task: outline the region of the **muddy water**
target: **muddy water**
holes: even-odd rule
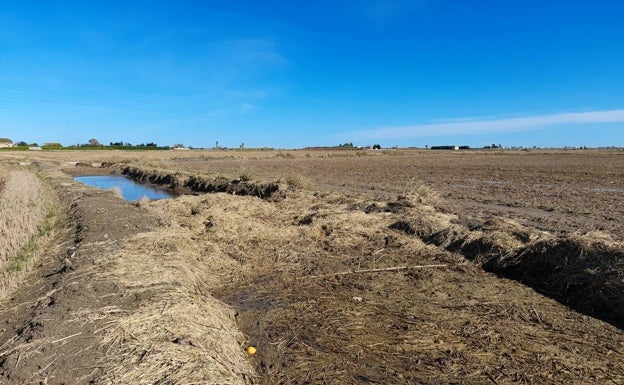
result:
[[[136,201],[144,197],[154,200],[170,198],[173,196],[166,191],[157,187],[139,184],[128,178],[118,175],[91,175],[89,176],[78,176],[74,177],[75,180],[84,184],[102,189],[107,189],[118,188],[121,192],[122,197],[126,200],[131,201]]]

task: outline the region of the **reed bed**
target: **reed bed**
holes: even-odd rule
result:
[[[17,285],[17,276],[32,265],[33,259],[39,252],[40,238],[49,235],[52,229],[52,217],[51,210],[54,202],[53,193],[40,178],[30,172],[22,170],[5,170],[1,177],[4,181],[0,197],[0,296]]]

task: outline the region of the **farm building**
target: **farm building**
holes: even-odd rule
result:
[[[14,147],[13,146],[13,141],[7,138],[0,138],[0,148]]]

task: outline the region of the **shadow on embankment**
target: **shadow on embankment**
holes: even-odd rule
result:
[[[420,238],[425,242],[462,255],[480,265],[484,270],[505,278],[512,279],[523,283],[546,296],[550,297],[580,312],[605,321],[624,330],[624,247],[603,234],[597,233],[559,237],[529,229],[510,221],[490,220],[482,224],[468,224],[452,220],[447,223],[435,222],[430,218],[421,218],[396,221],[389,228]]]
[[[178,172],[169,172],[158,170],[145,170],[141,168],[133,166],[124,166],[119,169],[120,173],[127,176],[140,183],[148,183],[162,185],[166,186],[175,192],[183,193],[187,192],[206,193],[226,193],[234,195],[249,196],[254,196],[263,199],[279,199],[279,185],[276,183],[258,183],[251,181],[238,179],[232,180],[222,177],[216,177],[212,178],[204,176],[188,175]]]

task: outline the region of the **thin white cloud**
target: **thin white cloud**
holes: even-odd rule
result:
[[[235,90],[231,90],[227,92],[227,95],[235,99],[252,99],[257,100],[266,99],[268,96],[268,91],[261,89],[237,89]]]
[[[211,119],[225,116],[227,113],[225,110],[221,109],[216,109],[214,110],[208,111],[202,114],[200,114],[204,117],[209,118]]]
[[[209,110],[200,114],[199,115],[200,119],[209,119],[209,120],[226,118],[238,115],[251,113],[259,109],[257,105],[245,102],[237,104],[233,104],[231,103],[212,110]]]
[[[240,108],[240,110],[244,113],[252,112],[253,111],[257,109],[257,106],[249,103],[241,103]]]
[[[469,135],[523,131],[531,130],[553,126],[563,125],[611,123],[616,122],[624,122],[624,109],[608,110],[581,112],[561,113],[546,115],[493,119],[463,120],[446,122],[381,128],[370,130],[357,131],[353,133],[357,138],[364,139],[403,138],[460,135]]]
[[[248,39],[239,39],[218,41],[213,43],[213,53],[212,60],[220,60],[220,64],[229,68],[239,68],[247,70],[256,69],[282,68],[288,65],[287,59],[280,53],[275,41],[269,39],[253,38]]]

